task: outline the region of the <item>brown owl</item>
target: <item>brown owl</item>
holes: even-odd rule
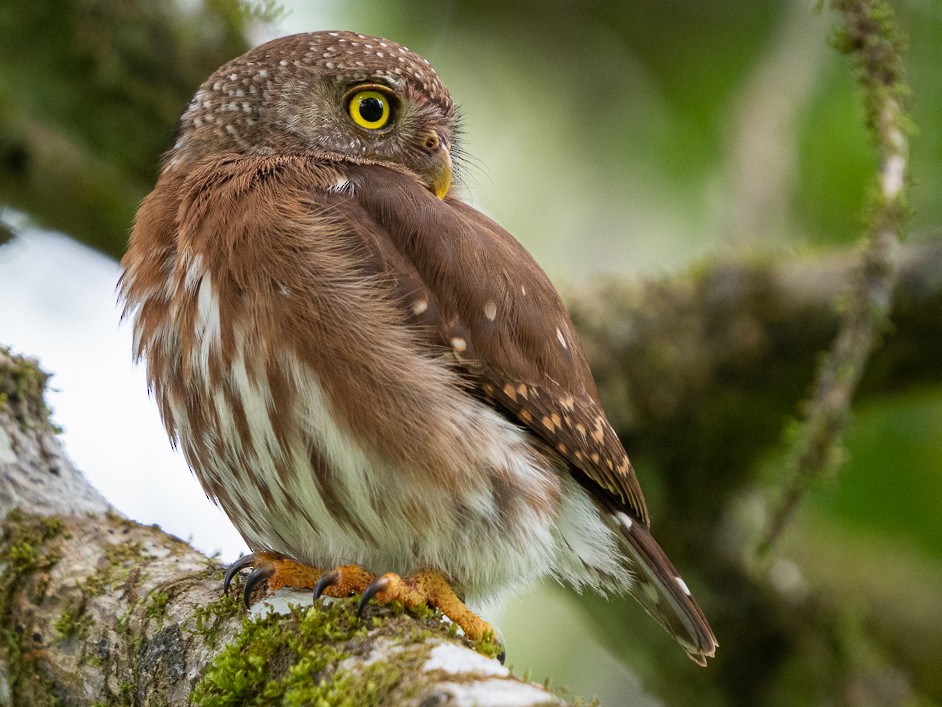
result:
[[[559,296],[540,267],[512,236],[451,192],[457,111],[448,91],[426,60],[392,41],[348,32],[316,32],[273,40],[224,65],[200,87],[183,116],[157,185],[138,212],[119,287],[134,325],[134,355],[146,358],[148,379],[166,427],[210,497],[221,506],[254,552],[229,570],[254,567],[247,589],[266,578],[271,589],[288,584],[335,596],[358,592],[369,598],[436,605],[473,637],[492,630],[458,598],[487,599],[547,575],[576,588],[633,595],[700,665],[716,650],[714,634],[682,579],[651,535],[645,502],[629,459],[605,416],[583,350]]]

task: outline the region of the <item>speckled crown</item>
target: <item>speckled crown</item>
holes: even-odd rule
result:
[[[307,81],[313,72],[333,77],[339,83],[352,84],[371,81],[385,83],[403,95],[418,95],[437,106],[446,115],[453,115],[455,108],[449,92],[427,60],[401,45],[385,39],[346,31],[322,31],[281,37],[261,45],[223,65],[200,86],[180,120],[175,151],[184,148],[188,140],[207,141],[212,138],[232,143],[234,147],[248,148],[250,140],[246,137],[255,134],[261,108],[267,104],[285,100],[285,88],[294,80]]]

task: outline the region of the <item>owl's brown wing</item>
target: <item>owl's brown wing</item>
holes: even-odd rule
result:
[[[588,363],[569,316],[555,288],[530,255],[511,235],[475,209],[451,197],[441,202],[422,185],[394,171],[374,165],[351,165],[348,169],[354,201],[384,230],[394,251],[385,255],[400,281],[398,285],[416,322],[422,325],[466,367],[481,394],[534,433],[584,475],[580,482],[592,484],[627,508],[646,526],[649,520],[643,495],[625,450],[604,415]]]

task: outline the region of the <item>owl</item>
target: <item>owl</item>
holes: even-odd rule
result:
[[[119,287],[134,334],[134,355],[146,360],[147,380],[172,442],[179,447],[208,496],[220,505],[252,550],[226,573],[253,568],[246,585],[309,587],[321,594],[436,606],[473,638],[494,630],[463,602],[489,600],[548,576],[577,589],[632,596],[702,665],[718,646],[709,625],[680,575],[651,535],[647,508],[633,468],[606,416],[579,340],[558,293],[529,253],[500,226],[461,200],[452,189],[453,157],[459,153],[456,105],[428,61],[393,41],[347,32],[315,32],[274,39],[225,64],[199,88],[182,117],[157,183],[137,213]]]

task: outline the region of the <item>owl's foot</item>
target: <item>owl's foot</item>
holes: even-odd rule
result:
[[[347,565],[330,571],[320,578],[314,592],[315,600],[323,594],[334,596],[345,596],[352,593],[363,592],[356,613],[360,616],[367,604],[373,599],[382,603],[399,602],[408,609],[427,605],[437,609],[462,629],[468,639],[477,640],[487,636],[496,637],[496,632],[490,624],[472,612],[457,595],[443,575],[437,572],[427,570],[418,572],[406,578],[394,573],[388,573],[378,577],[356,565]]]
[[[443,575],[434,571],[424,570],[404,578],[394,573],[387,573],[377,578],[365,588],[358,606],[358,614],[361,614],[366,605],[372,600],[376,599],[383,603],[399,600],[407,609],[427,605],[437,609],[463,630],[464,634],[471,640],[478,640],[485,637],[496,639],[497,633],[489,623],[471,611],[457,595]],[[503,651],[498,658],[503,662]]]
[[[314,592],[314,600],[329,592],[333,596],[343,596],[353,593],[362,593],[356,612],[361,616],[366,604],[375,599],[381,603],[400,602],[408,609],[427,605],[438,609],[463,630],[466,636],[473,640],[481,639],[486,634],[497,635],[492,626],[469,610],[440,573],[429,571],[420,571],[406,578],[394,573],[388,573],[378,577],[354,564],[331,570],[319,580]]]
[[[243,588],[243,598],[246,608],[250,606],[252,593],[261,582],[266,581],[269,590],[273,591],[288,586],[304,589],[311,589],[315,587],[319,578],[323,575],[323,570],[298,563],[281,555],[265,552],[258,552],[243,556],[227,568],[224,579],[224,594],[228,595],[232,579],[242,570],[252,566],[253,570],[245,581]],[[346,596],[341,594],[331,593],[332,596]]]
[[[342,598],[358,592],[362,594],[357,610],[358,617],[370,601],[375,600],[381,603],[400,602],[408,609],[427,605],[437,609],[459,627],[470,640],[477,640],[489,636],[496,641],[497,633],[489,623],[472,612],[457,595],[443,575],[426,569],[404,578],[392,572],[378,577],[357,565],[352,564],[338,567],[325,573],[317,568],[301,564],[274,553],[257,552],[242,557],[227,568],[224,579],[224,593],[228,594],[231,581],[242,569],[253,568],[243,587],[243,597],[246,607],[250,606],[252,593],[261,582],[267,581],[269,590],[273,591],[287,586],[312,589],[315,601],[322,596]],[[503,663],[504,652],[497,657]]]
[[[338,567],[322,575],[315,584],[313,597],[315,601],[324,595],[335,597],[345,597],[355,593],[363,593],[376,579],[376,575],[354,564],[350,564]]]

